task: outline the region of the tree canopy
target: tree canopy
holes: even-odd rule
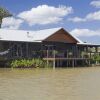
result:
[[[0,7],[0,27],[1,29],[2,20],[3,18],[12,16],[12,15],[7,9]]]

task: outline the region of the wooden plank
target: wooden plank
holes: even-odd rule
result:
[[[89,59],[91,58],[42,58],[45,60],[82,60]]]

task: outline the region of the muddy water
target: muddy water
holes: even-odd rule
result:
[[[54,69],[56,70],[50,69],[0,69],[0,100],[100,100],[100,67],[87,67],[83,68],[79,68],[63,69]]]

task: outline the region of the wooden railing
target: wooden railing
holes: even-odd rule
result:
[[[40,53],[36,53],[38,52],[36,51],[32,51],[37,54],[33,55],[34,54],[29,54],[28,58],[67,58],[65,59],[72,58],[81,58],[79,59],[84,58],[82,59],[86,58],[89,59],[87,58],[92,58],[92,55],[96,53],[100,55],[100,52],[83,52],[85,53],[79,52],[74,53],[76,52],[70,52],[63,50],[63,51],[49,50],[41,50],[43,51],[38,51]],[[15,59],[26,58],[26,56],[17,56],[11,55],[11,53],[5,55],[1,56],[0,57],[0,58],[7,59]]]

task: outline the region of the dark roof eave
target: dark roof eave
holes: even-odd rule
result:
[[[76,44],[82,46],[87,46],[96,47],[100,47],[100,44]]]

